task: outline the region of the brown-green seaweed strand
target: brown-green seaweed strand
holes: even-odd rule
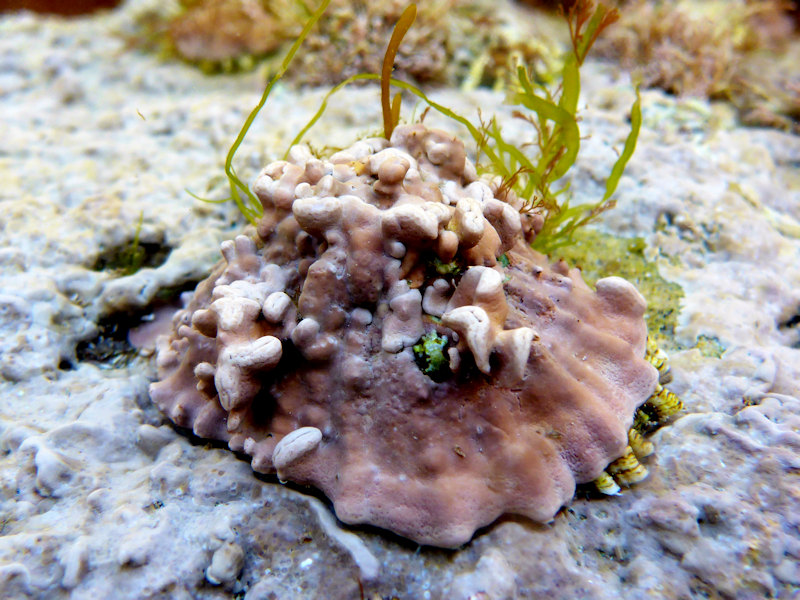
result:
[[[416,14],[416,5],[411,3],[404,11],[400,17],[391,36],[383,61],[381,77],[381,101],[382,105],[385,137],[389,140],[396,124],[393,118],[395,114],[399,117],[400,109],[399,95],[395,99],[396,107],[390,103],[390,81],[396,55],[403,38],[415,20]]]

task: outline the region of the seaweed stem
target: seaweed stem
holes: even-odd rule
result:
[[[233,159],[257,115],[265,104],[275,84],[285,73],[298,50],[312,28],[321,17],[332,0],[323,0],[306,24],[286,55],[279,69],[270,80],[263,93],[260,100],[250,113],[226,156],[225,167],[225,173],[230,183],[231,197],[251,224],[255,225],[258,218],[262,215],[263,209],[260,202],[249,188],[236,174],[232,164]],[[240,193],[247,198],[248,204],[246,204]]]
[[[384,135],[388,140],[399,120],[400,108],[400,94],[396,95],[392,103],[390,100],[390,82],[396,56],[403,38],[415,20],[416,14],[416,4],[411,3],[402,13],[396,24],[385,53],[382,67],[381,80],[381,99],[384,128]]]
[[[321,117],[327,108],[328,102],[332,95],[351,83],[360,80],[373,80],[380,79],[381,76],[374,74],[357,74],[349,77],[329,90],[324,97],[317,111],[308,122],[300,131],[290,143],[284,155],[284,160],[288,159],[289,152],[292,147],[300,143],[305,135]]]

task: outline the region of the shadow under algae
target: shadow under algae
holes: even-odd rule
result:
[[[456,548],[506,512],[546,523],[572,498],[577,484],[592,482],[605,495],[615,495],[648,475],[640,460],[654,451],[646,435],[681,409],[680,400],[665,387],[671,379],[667,358],[647,332],[645,300],[632,284],[617,276],[599,278],[592,289],[566,261],[550,262],[545,254],[574,243],[581,228],[612,207],[618,181],[635,148],[641,121],[639,94],[631,108],[631,130],[596,203],[570,206],[567,186],[556,187],[575,162],[581,144],[577,116],[581,65],[599,34],[619,17],[615,11],[587,0],[577,0],[566,13],[572,43],[558,88],[548,87],[522,64],[508,99],[533,130],[534,142],[521,148],[508,143],[496,118],[476,124],[429,98],[414,85],[390,77],[396,53],[416,14],[413,3],[404,11],[389,42],[380,74],[358,74],[335,87],[281,160],[264,167],[251,188],[239,178],[232,164],[246,133],[330,0],[324,0],[308,21],[233,143],[224,163],[231,198],[253,226],[220,246],[224,258],[173,320],[171,335],[160,338],[157,349],[158,380],[150,388],[152,400],[175,424],[251,457],[253,470],[323,491],[343,523],[373,525],[426,545]],[[359,79],[380,81],[385,137],[367,138],[328,156],[317,156],[298,142],[322,115],[332,93]],[[391,95],[392,87],[408,92],[465,127],[476,145],[476,162],[470,161],[464,144],[449,133],[401,121],[402,92]]]

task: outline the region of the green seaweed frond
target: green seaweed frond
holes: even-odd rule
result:
[[[483,137],[480,129],[473,125],[469,120],[446,107],[430,99],[423,91],[413,84],[398,79],[390,78],[390,82],[392,86],[405,90],[416,96],[436,111],[464,126],[476,142],[482,141]],[[301,142],[304,136],[321,117],[326,109],[332,95],[348,85],[356,81],[368,80],[381,81],[381,75],[372,73],[364,73],[351,76],[330,90],[324,97],[320,107],[309,121],[292,141],[290,145],[295,145]]]
[[[233,164],[233,159],[255,119],[265,104],[275,84],[283,77],[295,55],[313,27],[322,16],[332,0],[323,0],[314,12],[287,53],[280,66],[267,85],[258,103],[249,114],[227,154],[225,164],[225,173],[229,183],[231,194],[227,200],[233,200],[239,209],[251,224],[255,225],[257,221],[263,214],[263,208],[260,202],[250,189],[236,174]]]
[[[500,196],[505,191],[512,191],[523,200],[523,211],[538,210],[544,215],[544,228],[534,241],[534,248],[547,253],[571,242],[573,232],[616,204],[611,198],[627,163],[633,154],[641,125],[640,97],[637,85],[636,99],[631,109],[631,130],[624,147],[609,176],[603,198],[595,204],[570,206],[568,198],[560,199],[568,190],[567,184],[556,191],[552,186],[566,174],[576,161],[580,147],[580,131],[578,125],[577,111],[580,88],[579,68],[600,33],[619,18],[617,11],[587,0],[579,0],[567,14],[573,49],[563,66],[560,88],[554,93],[521,65],[517,70],[517,87],[508,97],[509,102],[527,110],[514,111],[514,116],[530,123],[536,132],[537,157],[532,158],[519,147],[506,141],[495,117],[486,122],[479,116],[479,126],[445,106],[434,101],[413,84],[388,77],[399,42],[414,20],[408,16],[409,7],[398,22],[387,51],[381,75],[361,74],[352,76],[330,90],[315,115],[293,140],[292,145],[297,144],[322,115],[332,95],[350,83],[361,80],[380,80],[385,136],[389,137],[399,118],[398,95],[393,104],[389,105],[389,84],[418,96],[430,107],[465,127],[476,145],[478,155],[486,160],[479,167],[482,173],[501,177]]]
[[[390,86],[396,87],[419,97],[430,107],[465,127],[476,144],[479,173],[502,179],[497,195],[512,192],[522,200],[522,211],[536,211],[544,217],[543,227],[533,242],[534,249],[549,253],[572,242],[575,231],[615,205],[612,198],[625,167],[633,154],[641,125],[641,101],[637,84],[636,99],[631,108],[631,130],[606,182],[604,195],[599,202],[570,206],[567,183],[556,190],[556,184],[574,165],[580,149],[580,133],[577,112],[580,93],[580,67],[600,33],[619,18],[618,12],[591,0],[577,0],[566,14],[573,49],[562,67],[560,86],[554,89],[542,82],[541,78],[521,65],[517,68],[515,86],[506,100],[519,108],[512,115],[528,122],[535,132],[535,156],[530,156],[525,145],[520,147],[507,142],[495,117],[485,122],[480,115],[478,125],[431,99],[417,86],[390,77],[400,43],[415,19],[416,5],[409,5],[398,20],[385,54],[381,74],[368,73],[353,75],[331,89],[325,96],[318,110],[292,141],[290,147],[301,142],[308,131],[322,116],[332,95],[351,83],[363,80],[380,81],[384,134],[388,140],[400,119],[400,93],[390,103]],[[231,197],[251,223],[261,215],[262,208],[252,192],[236,175],[232,165],[232,159],[257,113],[263,106],[273,85],[283,74],[297,49],[330,0],[325,0],[316,11],[287,55],[281,68],[270,81],[259,103],[251,113],[228,154],[225,171],[230,183]]]
[[[400,118],[401,98],[400,92],[395,95],[390,106],[390,80],[394,65],[394,61],[403,38],[415,20],[416,14],[416,5],[412,3],[402,13],[395,26],[384,56],[381,75],[381,101],[383,114],[384,136],[389,139]]]
[[[638,85],[636,91],[636,99],[631,109],[631,130],[628,135],[622,152],[613,166],[606,183],[604,196],[596,203],[569,206],[569,200],[565,199],[562,204],[548,214],[543,227],[534,242],[533,247],[545,253],[551,253],[555,250],[573,242],[574,231],[587,224],[602,213],[614,207],[617,202],[610,198],[616,190],[624,169],[634,152],[641,125],[641,101]]]
[[[138,222],[135,230],[134,237],[130,244],[121,253],[119,263],[120,264],[119,271],[122,276],[126,276],[134,274],[140,269],[144,262],[146,255],[145,249],[140,245],[140,236],[143,223],[143,212],[140,212]]]
[[[324,97],[317,111],[295,137],[288,146],[284,155],[284,160],[288,159],[289,152],[294,145],[300,144],[307,133],[317,122],[322,116],[327,108],[330,98],[337,92],[348,85],[356,81],[363,80],[371,80],[380,79],[381,76],[373,74],[357,74],[347,78],[329,90]]]
[[[144,249],[140,244],[140,238],[143,221],[143,212],[140,213],[133,240],[123,253],[123,262],[122,275],[130,275],[138,271],[143,264],[146,254]]]
[[[586,56],[601,32],[620,18],[618,10],[609,8],[600,3],[596,8],[590,0],[579,0],[568,11],[567,18],[573,49],[573,55],[581,66]]]
[[[558,199],[568,191],[567,185],[555,190],[554,185],[574,166],[580,147],[580,135],[577,112],[580,89],[580,67],[600,33],[619,18],[618,12],[601,4],[596,5],[590,0],[578,0],[566,14],[573,50],[562,67],[560,88],[553,91],[537,79],[534,74],[521,65],[517,69],[516,89],[508,97],[509,103],[525,108],[528,112],[514,111],[514,116],[528,122],[535,131],[538,156],[533,159],[516,146],[506,142],[495,119],[481,126],[485,141],[481,149],[489,160],[488,170],[504,178],[500,190],[513,190],[523,203],[523,211],[538,211],[544,218],[544,226],[533,242],[534,248],[546,253],[571,242],[572,233],[615,205],[611,199],[624,169],[634,150],[641,122],[640,100],[637,87],[637,98],[631,110],[631,130],[622,153],[613,168],[606,185],[606,192],[599,203],[569,207],[569,198]]]

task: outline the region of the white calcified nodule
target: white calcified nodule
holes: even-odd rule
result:
[[[292,299],[284,292],[272,292],[265,300],[262,306],[262,313],[267,320],[272,323],[279,323],[284,317],[292,306]]]
[[[454,330],[465,339],[479,369],[486,374],[490,374],[490,366],[489,361],[492,337],[491,332],[492,324],[487,312],[478,306],[468,305],[451,310],[441,316],[442,323]]]
[[[281,477],[282,470],[288,467],[300,458],[313,450],[318,446],[322,439],[322,432],[318,429],[314,427],[301,427],[284,436],[274,449],[272,459],[274,465],[279,477]]]

